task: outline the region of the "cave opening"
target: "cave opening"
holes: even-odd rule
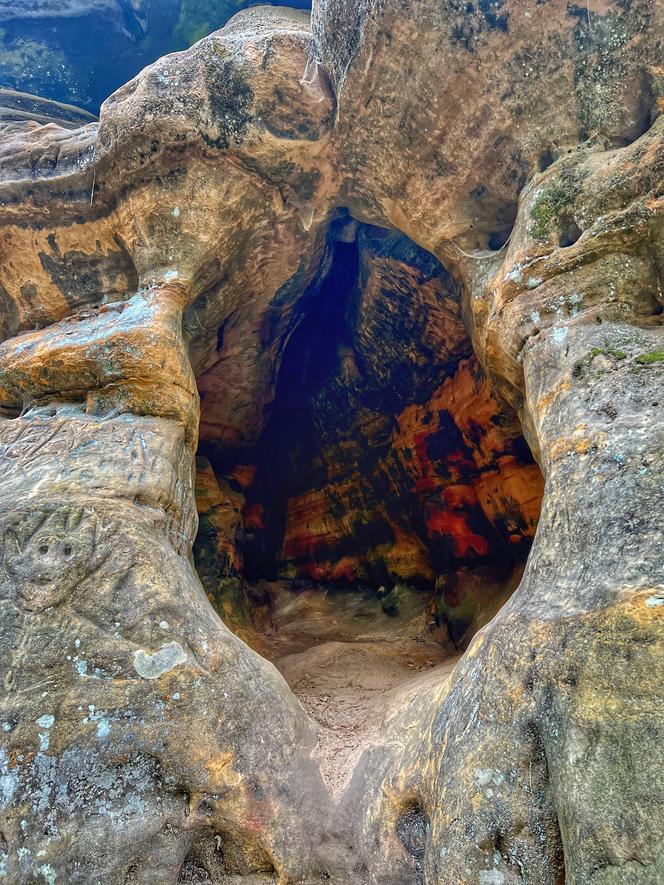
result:
[[[203,435],[197,460],[197,498],[200,526],[193,554],[205,591],[225,622],[258,652],[274,662],[319,727],[321,768],[333,790],[345,787],[356,759],[388,708],[445,678],[478,629],[489,621],[518,585],[537,524],[543,480],[524,439],[517,417],[494,395],[475,356],[462,316],[460,287],[439,261],[398,232],[360,224],[344,213],[330,228],[328,269],[288,334],[277,362],[273,397],[257,441],[244,449],[225,449]]]

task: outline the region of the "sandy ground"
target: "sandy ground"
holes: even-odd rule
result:
[[[382,721],[388,710],[398,704],[402,694],[410,698],[445,679],[453,669],[456,659],[439,662],[430,651],[425,655],[400,643],[378,642],[355,643],[343,642],[325,642],[301,653],[288,656],[275,662],[309,714],[319,725],[318,745],[313,755],[318,758],[323,776],[332,794],[338,797],[348,785],[354,768],[364,749],[379,739]]]
[[[375,601],[356,593],[331,596],[319,591],[293,594],[283,585],[269,585],[274,601],[269,624],[264,624],[259,651],[275,663],[319,729],[319,742],[314,754],[320,763],[323,776],[332,794],[338,797],[349,783],[354,768],[364,749],[378,740],[385,715],[399,704],[406,703],[420,692],[439,684],[449,676],[458,658],[449,656],[449,651],[432,633],[424,600],[415,596],[405,599],[397,615],[387,616]]]

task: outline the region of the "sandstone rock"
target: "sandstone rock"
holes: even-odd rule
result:
[[[545,474],[546,488],[538,530],[521,586],[488,627],[477,636],[449,682],[393,722],[384,745],[369,756],[348,799],[350,813],[365,803],[364,817],[356,826],[366,834],[366,856],[375,881],[406,882],[416,860],[405,860],[398,829],[408,807],[420,808],[431,826],[421,869],[426,881],[464,881],[469,868],[488,881],[511,881],[527,870],[528,881],[556,883],[563,875],[575,882],[654,881],[662,874],[661,816],[661,765],[644,736],[661,733],[662,622],[654,612],[663,576],[658,546],[661,494],[655,459],[644,466],[647,451],[661,450],[661,297],[656,281],[661,239],[661,117],[642,138],[624,149],[579,151],[573,159],[559,161],[524,192],[514,233],[504,262],[465,270],[476,282],[471,298],[476,324],[476,347],[489,368],[523,399],[522,413]],[[542,202],[571,179],[581,182],[551,221],[551,237],[540,227]],[[571,214],[584,231],[575,243],[559,243],[553,232]],[[395,750],[394,735],[408,733],[413,741]]]
[[[18,471],[3,487],[3,657],[2,744],[4,870],[11,881],[48,881],[49,875],[72,882],[175,881],[185,858],[204,858],[215,875],[277,869],[299,877],[316,861],[309,851],[325,808],[321,779],[308,757],[314,741],[307,719],[272,666],[253,653],[223,625],[210,607],[188,559],[195,528],[191,464],[181,428],[166,419],[124,415],[105,420],[85,415],[80,408],[62,406],[55,416],[37,410],[2,426],[2,457],[19,466],[30,490],[19,491]],[[294,809],[305,810],[307,832],[299,849],[295,847]]]
[[[332,98],[322,73],[305,77],[310,41],[307,19],[300,13],[267,10],[248,12],[223,35],[212,35],[183,56],[175,55],[162,60],[124,88],[103,107],[100,124],[69,134],[48,126],[4,133],[4,153],[11,156],[4,170],[2,220],[7,222],[2,250],[7,256],[5,286],[9,332],[59,320],[74,307],[125,297],[134,289],[171,278],[190,283],[194,292],[184,326],[204,402],[204,429],[207,413],[214,414],[207,435],[229,448],[256,438],[262,426],[264,406],[271,402],[279,347],[300,319],[297,297],[315,279],[324,257],[324,231],[335,174],[328,153]],[[235,398],[219,397],[220,376],[226,380],[232,372]],[[293,130],[295,114],[301,114],[303,131]],[[158,165],[161,185],[155,190],[153,176]],[[61,197],[52,200],[54,186]],[[9,258],[22,253],[20,263]]]
[[[76,107],[60,102],[52,101],[13,90],[0,88],[0,120],[20,122],[28,120],[43,124],[53,122],[64,128],[74,129],[97,120],[93,115]]]
[[[519,193],[531,172],[598,132],[617,141],[634,139],[649,127],[655,97],[652,68],[661,65],[663,26],[660,5],[646,0],[625,6],[617,2],[592,2],[588,4],[484,2],[421,0],[415,4],[391,0],[378,4],[348,0],[323,0],[314,6],[313,23],[321,59],[336,85],[338,108],[337,140],[344,176],[344,198],[354,214],[378,224],[392,224],[438,256],[459,259],[458,249],[495,249],[503,244],[515,218]]]
[[[193,505],[193,450],[197,434],[198,402],[181,330],[182,312],[225,273],[227,284],[236,285],[217,237],[225,238],[242,273],[253,273],[236,248],[254,249],[283,221],[298,243],[288,255],[287,233],[272,264],[256,249],[267,285],[264,305],[297,270],[302,243],[310,240],[299,210],[253,170],[238,168],[239,154],[217,168],[217,190],[204,151],[223,156],[222,144],[208,144],[202,135],[219,136],[219,123],[183,132],[176,116],[131,116],[124,94],[103,113],[98,136],[96,126],[68,135],[51,126],[6,129],[5,140],[14,157],[5,170],[4,298],[9,307],[6,336],[34,324],[45,328],[10,338],[3,346],[3,407],[23,414],[3,420],[4,456],[17,468],[3,488],[5,659],[10,689],[3,699],[3,777],[8,789],[2,828],[11,850],[4,866],[12,879],[58,876],[68,881],[176,881],[179,870],[205,865],[217,879],[235,874],[304,878],[323,863],[310,845],[319,845],[328,802],[318,770],[309,757],[315,738],[306,716],[277,672],[230,633],[210,607],[189,560],[197,522]],[[287,27],[263,15],[246,31],[236,29],[219,51],[229,59],[220,76],[234,76],[234,65],[247,64],[246,53],[278,53],[278,43],[306,54],[306,21]],[[141,168],[140,143],[154,138],[163,126],[183,171],[164,177],[173,205]],[[126,289],[117,303],[106,280],[113,280],[112,241],[126,258]],[[257,157],[265,139],[284,144],[279,161],[290,155],[286,128],[273,135],[260,123],[249,139]],[[287,68],[295,99],[306,89],[319,90],[311,104],[326,117],[324,85],[299,86]],[[81,287],[77,272],[92,250],[99,268],[97,281]],[[253,244],[244,207],[255,199],[256,218],[267,212]],[[201,90],[218,37],[199,48]],[[214,232],[207,219],[227,208],[232,216]],[[293,150],[301,161],[315,142],[296,139]],[[197,752],[192,756],[178,735],[196,733]],[[296,848],[294,816],[306,819]],[[109,131],[127,157],[108,149]],[[188,757],[182,766],[173,754],[177,742]],[[248,101],[261,100],[260,90],[245,86]],[[192,236],[193,226],[210,231],[207,240]],[[188,169],[184,147],[200,157]],[[50,849],[38,855],[46,827]],[[32,491],[17,496],[21,476]],[[133,125],[135,154],[125,147]],[[276,108],[269,118],[278,129],[282,117]],[[51,202],[53,185],[61,195],[60,205]],[[216,318],[207,326],[216,344]],[[33,191],[39,167],[47,171]],[[76,833],[76,852],[66,848]]]
[[[647,883],[663,876],[661,551],[662,224],[661,9],[657,3],[442,4],[323,0],[314,11],[315,48],[303,15],[259,7],[187,51],[159,61],[107,101],[97,123],[73,131],[28,122],[3,124],[0,140],[0,334],[0,430],[1,634],[4,693],[0,701],[0,867],[11,881],[132,882],[240,881],[414,883]],[[440,609],[464,643],[506,596],[487,555],[528,546],[538,517],[540,477],[519,439],[516,411],[546,484],[538,526],[520,586],[475,638],[447,682],[426,681],[397,705],[361,760],[343,800],[334,807],[315,760],[312,723],[276,670],[227,629],[210,605],[191,562],[197,519],[193,486],[199,407],[201,453],[216,470],[200,463],[198,505],[214,531],[210,547],[242,574],[266,552],[280,568],[323,567],[331,580],[389,572],[380,594],[385,618],[412,593],[403,579],[438,579]],[[315,434],[306,438],[279,396],[283,380],[299,395]],[[265,532],[274,488],[281,494],[284,537]],[[401,233],[368,230],[357,221],[397,228]],[[471,604],[479,578],[492,587]]]
[[[95,114],[104,99],[148,64],[167,52],[184,49],[226,23],[237,11],[249,5],[245,0],[221,0],[212,4],[205,0],[39,0],[4,0],[0,4],[0,77],[4,83],[22,91],[33,93],[58,101],[80,103]],[[280,1],[276,4],[310,9],[310,0],[293,0],[287,4]]]
[[[371,581],[376,587],[404,580],[421,584],[462,565],[501,559],[510,565],[524,555],[536,526],[542,482],[514,419],[493,399],[475,360],[461,318],[459,289],[439,262],[400,235],[360,228],[357,245],[336,247],[330,286],[322,290],[317,306],[300,326],[286,349],[273,413],[257,451],[258,471],[245,493],[253,512],[260,515],[246,540],[246,560],[250,565],[272,553],[274,573],[318,580]],[[341,268],[355,268],[349,272],[345,291],[341,281]],[[268,577],[272,569],[266,564],[261,577]]]
[[[196,569],[208,597],[227,625],[244,639],[250,614],[242,588],[244,566],[241,545],[244,528],[243,512],[245,505],[244,495],[232,487],[231,483],[216,476],[209,461],[203,457],[196,457],[196,502],[199,519],[199,526],[193,552]]]
[[[8,340],[1,346],[0,407],[8,412],[26,407],[35,400],[42,404],[54,402],[54,413],[59,401],[74,402],[84,400],[87,413],[100,415],[132,413],[158,416],[170,419],[182,426],[189,448],[195,446],[198,418],[195,380],[185,352],[181,333],[182,311],[189,299],[189,291],[178,282],[140,292],[128,300],[75,314],[64,322]]]

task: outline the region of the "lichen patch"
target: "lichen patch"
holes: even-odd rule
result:
[[[185,652],[179,642],[173,641],[164,644],[155,654],[150,654],[141,649],[134,652],[134,668],[143,679],[156,679],[177,666],[186,663],[187,657]]]

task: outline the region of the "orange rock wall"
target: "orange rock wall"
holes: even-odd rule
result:
[[[241,529],[220,544],[241,547],[242,573],[250,580],[279,577],[338,582],[368,582],[376,587],[402,581],[431,584],[465,566],[476,568],[492,562],[501,572],[524,559],[535,531],[543,489],[541,475],[522,436],[518,418],[491,391],[472,349],[462,316],[460,288],[441,263],[401,234],[362,225],[342,215],[333,225],[327,247],[330,259],[308,310],[284,345],[260,443],[229,457],[205,430],[217,413],[204,395],[202,402],[202,445],[223,483],[241,497]]]
[[[425,405],[408,405],[395,419],[387,451],[373,462],[371,478],[364,474],[366,452],[372,448],[371,427],[357,417],[358,445],[329,446],[322,454],[330,477],[329,484],[305,492],[288,500],[283,553],[284,564],[297,574],[320,580],[370,578],[375,564],[382,563],[394,579],[432,578],[444,568],[497,555],[499,547],[527,545],[534,535],[543,491],[541,472],[524,450],[524,444],[513,428],[500,427],[503,419],[474,358],[462,361],[456,374],[441,385]],[[378,543],[357,541],[357,524],[370,528],[379,523]],[[371,479],[386,490],[385,500],[372,500]],[[342,552],[352,546],[354,553]]]

